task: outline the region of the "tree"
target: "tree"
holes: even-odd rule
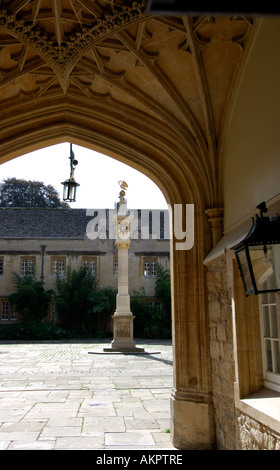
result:
[[[142,286],[139,291],[134,290],[131,299],[131,311],[135,317],[134,322],[134,334],[139,337],[143,337],[144,335],[145,328],[149,327],[149,323],[151,322],[151,318],[145,290]]]
[[[99,314],[98,326],[105,332],[107,331],[110,321],[111,317],[114,313],[116,306],[116,300],[117,290],[111,287],[100,289],[96,292],[95,303],[93,308],[94,312]]]
[[[171,300],[170,277],[169,271],[164,269],[161,265],[157,265],[157,278],[155,288],[155,295],[161,304],[161,308],[149,305],[147,299],[144,287],[141,288],[140,291],[134,291],[131,301],[131,310],[135,316],[134,327],[135,335],[140,337],[151,338],[171,338]]]
[[[15,310],[20,316],[22,320],[42,320],[48,313],[49,303],[53,294],[53,290],[45,291],[44,288],[43,282],[36,280],[34,274],[29,274],[22,277],[16,273],[14,273],[14,282],[17,289],[17,292],[10,295],[9,300],[11,304],[15,309]]]
[[[52,208],[69,207],[66,203],[60,201],[59,194],[52,185],[45,186],[43,182],[11,178],[6,178],[0,185],[0,207],[38,207],[36,208],[48,207]]]
[[[56,283],[58,294],[56,301],[56,308],[62,327],[71,330],[75,329],[81,331],[91,333],[96,326],[96,315],[94,311],[94,307],[97,295],[97,279],[89,273],[88,269],[82,268],[79,271],[68,269],[66,277],[62,279],[57,276]]]
[[[115,311],[117,291],[110,287],[102,289],[98,289],[98,281],[96,277],[92,276],[87,268],[80,268],[79,271],[68,269],[66,277],[62,279],[57,276],[56,285],[58,295],[56,299],[56,310],[62,327],[76,335],[91,336],[104,334],[108,326],[109,320]]]
[[[170,274],[170,270],[164,269],[162,265],[158,264],[157,267],[157,278],[155,288],[155,294],[162,304],[165,315],[167,321],[169,321],[171,314],[171,291]]]

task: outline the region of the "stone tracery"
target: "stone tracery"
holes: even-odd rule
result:
[[[29,1],[3,0],[0,6],[0,105],[4,115],[22,103],[32,103],[36,106],[42,106],[48,99],[79,99],[82,106],[90,101],[92,107],[100,104],[110,120],[111,105],[116,106],[129,121],[132,113],[151,117],[159,126],[167,126],[191,159],[201,175],[205,189],[209,186],[210,205],[220,204],[218,190],[214,185],[218,144],[221,134],[221,124],[233,87],[236,72],[245,55],[247,41],[254,30],[254,21],[246,18],[178,17],[149,16],[145,9],[145,1],[69,0],[54,1],[48,0]]]

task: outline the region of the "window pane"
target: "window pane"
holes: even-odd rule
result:
[[[35,261],[31,260],[29,262],[28,270],[29,274],[33,274],[34,272],[34,262]]]
[[[270,330],[269,313],[269,307],[267,306],[263,306],[263,317],[264,333],[264,337],[270,337]]]
[[[274,338],[278,338],[278,325],[277,312],[276,305],[271,305],[270,310],[271,328],[271,337]]]
[[[237,253],[238,260],[242,270],[243,274],[243,280],[245,284],[245,287],[248,292],[254,292],[254,288],[251,279],[250,272],[248,268],[248,265],[246,253],[244,250]]]
[[[144,274],[145,276],[149,276],[150,274],[150,263],[147,261],[145,261],[144,266]]]
[[[9,302],[5,301],[3,303],[2,301],[1,310],[1,320],[9,320]]]
[[[267,304],[268,302],[268,293],[264,293],[263,295],[262,293],[262,302],[263,304]],[[267,289],[266,288],[267,283],[265,282],[262,286],[263,289]]]
[[[52,274],[55,275],[57,274],[57,270],[58,264],[57,260],[54,260],[52,266]]]
[[[27,262],[28,261],[24,260],[22,262],[21,270],[21,274],[24,275],[27,273]]]
[[[272,363],[272,357],[271,342],[270,340],[266,340],[265,342],[266,350],[266,370],[269,371],[273,372]]]
[[[64,260],[60,260],[59,265],[59,276],[64,276]]]
[[[276,384],[280,385],[280,350],[279,319],[279,314],[278,295],[274,292],[266,293],[259,296],[260,304],[260,310],[262,317],[262,330],[263,338],[262,342],[263,358],[264,379],[266,380],[266,386],[273,382],[273,388]],[[262,288],[270,287],[272,274],[266,278],[262,284]]]
[[[92,276],[95,276],[95,261],[91,261],[91,267],[90,272]]]
[[[268,245],[264,247],[262,246],[259,247],[255,246],[249,248],[252,264],[255,275],[256,284],[258,289],[261,290],[265,279],[268,278],[268,289],[275,289],[280,287],[280,275],[279,271],[280,257],[280,245]]]
[[[280,356],[279,345],[279,341],[273,341],[273,370],[274,368],[273,372],[275,373],[279,373],[280,371]]]

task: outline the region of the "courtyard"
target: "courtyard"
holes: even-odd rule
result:
[[[137,341],[137,345],[144,347],[147,354],[118,354],[104,353],[102,348],[110,346],[110,340],[92,341],[52,342],[0,342],[0,450],[112,450],[173,449],[170,436],[170,400],[173,378],[172,342],[167,340],[149,341]]]

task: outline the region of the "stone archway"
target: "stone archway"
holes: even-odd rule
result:
[[[174,445],[179,448],[211,448],[214,443],[214,420],[212,408],[206,283],[203,259],[220,237],[222,229],[221,149],[232,99],[259,21],[251,18],[223,17],[158,16],[147,14],[146,1],[114,0],[3,0],[0,7],[0,106],[1,120],[0,143],[0,164],[10,159],[44,146],[67,141],[98,151],[129,164],[149,177],[158,185],[170,206],[172,222],[174,204],[194,204],[195,213],[194,244],[192,250],[182,251],[176,250],[174,237],[171,242],[171,254],[174,366],[174,389],[172,397],[173,435]]]
[[[181,204],[183,211],[187,202],[195,205],[195,238],[194,247],[189,251],[176,251],[176,238],[171,240],[172,317],[173,344],[174,356],[174,387],[171,399],[173,443],[177,448],[211,448],[214,441],[214,425],[211,400],[209,358],[207,328],[207,296],[204,288],[205,284],[203,262],[205,255],[211,248],[211,235],[204,210],[206,206],[202,197],[198,198],[199,190],[197,183],[191,174],[188,180],[189,169],[185,167],[186,175],[181,175],[184,167],[168,159],[162,149],[148,141],[144,151],[138,148],[144,144],[140,137],[135,138],[132,145],[132,138],[128,142],[105,138],[99,133],[97,139],[95,132],[89,133],[89,129],[74,125],[73,121],[70,125],[40,127],[40,131],[32,130],[26,134],[18,152],[24,153],[24,145],[29,150],[68,140],[93,150],[97,149],[136,168],[148,176],[162,188],[170,208],[170,216],[172,222],[174,204]],[[8,157],[15,156],[12,152]],[[43,137],[47,136],[46,142]]]

